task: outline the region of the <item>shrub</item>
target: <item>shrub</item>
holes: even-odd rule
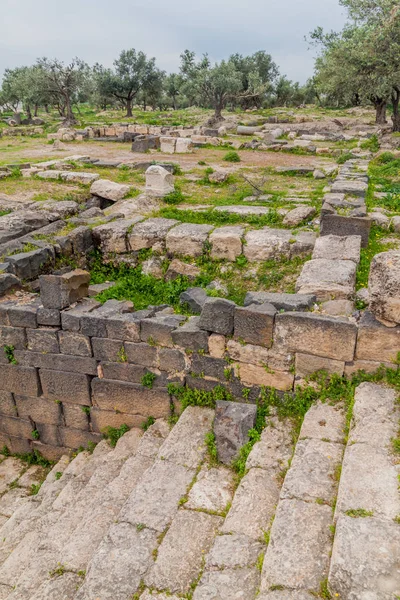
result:
[[[236,151],[230,151],[224,156],[223,160],[227,162],[241,162],[241,159],[239,155]]]
[[[180,190],[176,190],[167,195],[163,198],[164,202],[167,204],[173,205],[182,203],[185,199],[185,198],[181,191]]]

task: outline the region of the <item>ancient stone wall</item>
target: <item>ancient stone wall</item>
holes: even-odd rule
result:
[[[28,301],[8,301],[0,304],[0,445],[5,445],[13,452],[27,452],[36,447],[44,456],[54,459],[69,450],[101,440],[103,428],[122,426],[138,427],[150,417],[166,417],[179,412],[179,403],[170,394],[169,383],[210,391],[221,385],[237,400],[255,402],[262,386],[269,386],[288,393],[307,375],[321,369],[334,373],[350,375],[360,369],[373,372],[383,363],[392,367],[400,347],[400,326],[384,327],[367,311],[358,324],[308,312],[304,303],[296,305],[296,295],[290,295],[293,306],[287,306],[287,294],[250,294],[245,307],[238,307],[232,302],[219,298],[207,298],[199,316],[186,317],[164,307],[151,307],[147,310],[134,312],[132,303],[110,300],[102,306],[93,299],[85,298],[69,307],[85,290],[85,277],[68,275],[69,282],[57,283],[62,277],[44,276],[42,283],[42,298],[35,296]],[[57,308],[48,308],[61,299]],[[70,296],[65,290],[70,285]],[[54,292],[58,285],[60,294]]]

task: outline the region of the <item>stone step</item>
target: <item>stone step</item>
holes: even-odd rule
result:
[[[335,474],[342,461],[345,422],[343,410],[326,404],[316,404],[306,414],[291,465],[285,477],[270,535],[270,539],[264,561],[261,578],[261,591],[263,600],[278,598],[308,598],[310,593],[319,594],[321,583],[327,578],[332,540],[331,527],[333,523],[332,508],[336,494]],[[286,590],[281,596],[276,596],[274,590]]]
[[[287,468],[292,453],[291,434],[291,425],[273,418],[262,433],[261,440],[254,445],[246,464],[247,472],[240,483],[227,516],[205,561],[204,571],[193,596],[193,600],[208,600],[215,597],[221,600],[229,600],[233,598],[254,599],[260,584],[260,566],[266,547],[265,536],[269,531],[279,497],[281,481],[280,473]]]
[[[133,430],[121,438],[114,451],[105,440],[98,445],[91,456],[80,460],[84,464],[78,466],[77,475],[69,480],[53,503],[40,512],[40,517],[33,521],[33,525],[4,563],[0,569],[0,582],[14,586],[21,597],[28,596],[49,576],[50,571],[57,569],[58,559],[70,536],[84,515],[89,514],[99,502],[104,487],[117,475],[127,457],[135,453],[138,443],[138,430]],[[66,477],[66,472],[59,481]]]
[[[75,600],[130,600],[140,587],[142,579],[146,578],[169,592],[174,590],[188,594],[191,585],[201,572],[203,553],[210,546],[220,520],[219,516],[178,508],[183,504],[206,453],[205,436],[211,429],[214,413],[211,409],[188,407],[156,454],[154,462],[142,475],[90,561],[84,583],[75,596]]]
[[[400,529],[399,520],[400,512],[399,475],[400,471],[398,460],[393,451],[392,440],[397,438],[400,414],[395,391],[372,383],[363,383],[356,390],[352,425],[344,459],[335,515],[336,527],[329,578],[329,588],[333,597],[348,598],[373,598],[379,600],[391,599],[400,596]]]

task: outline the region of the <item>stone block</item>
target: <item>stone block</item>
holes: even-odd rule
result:
[[[48,266],[54,264],[54,260],[55,256],[53,247],[42,247],[28,252],[24,252],[6,257],[11,266],[12,273],[22,280],[29,280],[37,278],[41,272]]]
[[[75,332],[63,331],[58,331],[58,337],[61,354],[80,356],[87,357],[92,357],[92,350],[90,340],[90,338],[81,334]]]
[[[242,240],[244,232],[244,228],[239,226],[228,226],[226,227],[216,228],[211,234],[209,239],[211,246],[211,258],[218,260],[227,260],[233,262],[235,261],[237,257],[241,255],[243,249]]]
[[[15,417],[17,416],[16,403],[15,405],[13,394],[12,396],[11,392],[0,391],[0,413],[4,415]]]
[[[310,220],[314,216],[316,212],[315,208],[311,206],[300,206],[289,211],[285,216],[283,220],[283,224],[289,227],[295,227],[306,221]]]
[[[267,349],[263,347],[250,344],[246,344],[244,345],[234,340],[229,340],[227,344],[227,352],[229,357],[235,361],[257,365],[269,368],[271,375],[275,370],[282,371],[289,371],[293,365],[293,355],[287,352],[282,354],[273,349]]]
[[[32,441],[32,436],[33,426],[31,422],[27,419],[25,420],[18,417],[11,417],[3,415],[0,421],[0,432],[4,433],[15,438],[25,438]]]
[[[208,297],[204,289],[199,287],[189,288],[180,294],[180,304],[184,305],[187,304],[192,312],[196,314],[200,314]]]
[[[25,329],[17,327],[0,327],[0,347],[5,346],[12,346],[16,349],[25,349],[27,341]]]
[[[61,315],[59,309],[50,309],[42,307],[39,307],[37,311],[37,324],[40,326],[44,326],[59,327],[61,324]]]
[[[130,428],[139,428],[148,419],[148,415],[134,414],[120,413],[113,411],[107,411],[93,407],[90,414],[91,426],[92,430],[97,433],[103,433],[110,427],[115,428],[119,428],[123,425],[126,425]]]
[[[337,260],[315,259],[305,263],[299,278],[296,283],[296,292],[303,294],[314,294],[319,301],[346,298],[353,296],[356,278],[356,264],[350,260]]]
[[[185,508],[209,511],[213,513],[223,513],[232,500],[234,492],[234,475],[230,469],[220,466],[213,468],[209,468],[208,465],[202,467],[197,477],[195,482],[188,495],[188,500],[185,504]],[[220,538],[217,536],[216,541]]]
[[[76,449],[80,447],[87,447],[88,443],[94,443],[96,444],[102,441],[103,436],[98,433],[89,432],[78,429],[60,427],[58,430],[60,439],[62,446],[67,448]]]
[[[89,382],[89,378],[86,374],[77,373],[71,374],[70,372],[56,371],[40,369],[40,379],[44,395],[50,400],[82,405],[91,405]]]
[[[141,338],[143,342],[147,342],[153,344],[157,344],[168,347],[173,347],[172,333],[180,323],[186,320],[185,317],[178,315],[172,315],[168,316],[163,316],[146,319],[141,320]]]
[[[341,237],[354,236],[361,236],[362,242],[362,247],[368,247],[369,237],[372,220],[368,218],[360,217],[343,216],[334,214],[332,215],[324,215],[321,221],[320,236],[332,235]]]
[[[254,427],[256,418],[257,409],[257,405],[221,401],[217,401],[214,424],[214,432],[216,440],[219,461],[227,465],[231,465],[232,461],[237,457],[240,450],[249,440],[248,431]]]
[[[131,383],[140,383],[147,371],[146,367],[127,363],[102,362],[101,368],[103,372],[104,379],[111,380],[123,381]]]
[[[109,339],[103,338],[92,338],[92,342],[93,354],[96,359],[111,362],[116,362],[124,360],[125,352],[123,342],[116,340]]]
[[[208,346],[209,344],[209,354],[214,358],[224,358],[226,350],[226,337],[218,334],[212,333],[209,337]]]
[[[79,332],[80,328],[80,321],[81,317],[88,314],[102,305],[100,303],[92,299],[85,299],[81,302],[80,302],[74,307],[64,311],[61,314],[61,322],[63,330],[70,331]]]
[[[184,353],[177,349],[159,348],[158,355],[159,366],[160,370],[170,372],[181,372],[186,371],[187,365]]]
[[[359,323],[358,334],[355,358],[359,361],[371,361],[393,363],[396,361],[400,347],[400,326],[389,328],[381,324],[370,312],[366,311],[363,315]]]
[[[299,439],[303,439],[307,438],[333,442],[344,444],[345,420],[343,412],[340,407],[332,406],[326,403],[319,402],[311,406],[304,419],[300,434]]]
[[[52,353],[56,354],[60,351],[58,342],[57,331],[50,329],[41,328],[43,329],[27,329],[27,349],[35,352]]]
[[[176,141],[175,153],[192,153],[193,151],[193,144],[191,139],[187,138],[177,138]]]
[[[161,166],[157,165],[153,165],[146,170],[146,186],[145,190],[147,195],[158,197],[163,197],[173,192],[174,190],[174,176]],[[163,138],[160,137],[161,151],[163,151]],[[172,141],[175,145],[175,140]]]
[[[146,367],[152,367],[154,368],[158,366],[158,351],[156,346],[150,345],[146,343],[130,343],[128,342],[124,344],[126,353],[128,358],[128,362],[136,365],[140,365]]]
[[[93,229],[93,237],[96,245],[100,247],[101,251],[106,254],[108,253],[121,254],[128,252],[128,236],[133,226],[145,218],[141,216],[137,216],[133,218],[120,219],[98,226]]]
[[[56,275],[44,275],[40,277],[40,291],[42,304],[45,308],[56,309],[63,309],[67,307],[88,295],[88,287],[90,279],[90,274],[80,269],[75,270],[60,276]]]
[[[129,246],[132,251],[138,251],[142,249],[149,248],[161,242],[164,242],[168,232],[173,227],[179,222],[173,219],[159,218],[152,218],[137,224],[132,230],[128,237]]]
[[[258,230],[251,230],[245,235],[246,243],[244,246],[244,254],[249,261],[264,261],[283,257],[290,258],[290,242],[293,236],[291,231],[280,229],[274,229],[267,227]]]
[[[160,148],[162,153],[174,154],[176,150],[176,146],[177,138],[173,137],[169,137],[164,136],[160,137]]]
[[[75,228],[67,234],[67,238],[72,246],[72,252],[77,256],[81,255],[85,255],[93,249],[93,239],[92,230],[88,227],[84,226],[80,226]]]
[[[59,427],[54,424],[45,423],[41,423],[34,421],[35,429],[38,433],[38,437],[40,441],[44,444],[53,446],[62,445],[60,442],[59,431]]]
[[[331,187],[331,193],[339,194],[343,194],[355,196],[359,197],[364,198],[368,189],[368,184],[362,181],[342,180],[336,180]]]
[[[273,305],[269,304],[263,304],[259,305],[255,304],[247,307],[235,307],[234,314],[234,337],[239,340],[243,340],[244,342],[269,348],[272,344],[272,340],[275,315],[277,311]]]
[[[232,335],[234,328],[234,314],[236,306],[234,302],[225,299],[217,298],[208,298],[203,307],[200,318],[199,327],[203,330],[224,335]]]
[[[303,353],[296,353],[295,368],[296,376],[302,377],[306,377],[318,371],[324,371],[330,374],[338,374],[343,377],[345,362],[321,357]]]
[[[326,235],[321,237],[317,238],[312,257],[314,259],[343,260],[351,260],[357,264],[360,262],[361,242],[361,236],[344,236]]]
[[[62,411],[63,413],[63,419],[65,427],[69,427],[75,429],[80,429],[86,431],[89,429],[89,419],[84,409],[87,409],[87,407],[65,403],[64,402]]]
[[[274,343],[279,348],[284,348],[290,352],[308,353],[314,355],[342,361],[353,361],[357,334],[357,328],[354,324],[331,317],[324,317],[311,314],[294,312],[292,313],[278,314],[275,319],[275,326]]]
[[[234,370],[235,374],[243,384],[251,386],[256,385],[271,387],[283,391],[288,391],[293,388],[294,378],[294,374],[283,371],[274,371],[269,367],[243,363],[234,363]]]
[[[123,199],[129,192],[131,188],[129,185],[119,184],[109,180],[99,179],[93,183],[90,189],[91,194],[111,201],[116,202]]]
[[[193,596],[193,600],[212,600],[217,599],[230,600],[236,597],[246,599],[256,597],[259,584],[259,576],[255,568],[239,568],[235,569],[226,569],[219,571],[208,571],[204,572],[197,587],[194,592]]]
[[[199,328],[200,317],[189,317],[188,321],[176,329],[172,333],[172,340],[174,344],[184,349],[194,351],[203,350],[208,353],[208,345],[209,337],[208,333]]]
[[[392,251],[376,254],[372,260],[370,269],[369,284],[370,301],[369,308],[372,313],[377,319],[391,327],[396,325],[400,325],[400,251]]]
[[[61,354],[46,354],[28,351],[18,351],[14,353],[19,365],[34,367],[42,369],[58,371],[67,371],[71,373],[77,373],[91,375],[95,375],[97,372],[97,364],[95,358],[85,357],[80,357]]]
[[[19,289],[21,286],[21,281],[14,275],[10,273],[0,273],[0,296],[1,296],[14,289]]]
[[[176,255],[196,257],[202,256],[205,244],[208,239],[208,234],[215,228],[211,225],[199,224],[182,223],[169,231],[166,237],[166,245],[168,253],[173,256]]]
[[[193,281],[200,275],[201,271],[197,266],[191,264],[185,263],[178,259],[173,259],[171,262],[165,275],[165,280],[168,281],[174,280],[181,276],[186,277],[189,281]]]
[[[315,295],[311,294],[295,294],[281,293],[259,292],[248,292],[245,297],[244,306],[249,306],[253,304],[261,304],[268,303],[273,305],[277,310],[292,311],[305,311],[311,309],[316,301]]]
[[[14,327],[24,327],[36,329],[37,325],[37,316],[38,305],[37,301],[32,301],[34,302],[24,304],[12,303],[8,306],[7,312],[10,325]]]
[[[0,390],[11,392],[15,394],[33,397],[38,397],[40,393],[39,380],[36,368],[29,368],[17,365],[7,364],[3,364],[1,367]]]
[[[201,354],[194,353],[192,357],[192,374],[210,377],[217,379],[221,381],[225,381],[227,372],[231,372],[232,369],[226,361],[221,358],[215,358]]]
[[[155,418],[168,417],[170,413],[170,404],[169,395],[166,389],[162,388],[149,389],[140,385],[95,378],[92,382],[93,404],[97,407],[103,410],[118,411],[122,413],[135,414],[140,414],[147,417],[152,416]]]

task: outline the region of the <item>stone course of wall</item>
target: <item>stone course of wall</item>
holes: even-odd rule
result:
[[[288,393],[309,374],[321,369],[334,373],[350,375],[360,369],[373,372],[383,363],[393,368],[400,345],[400,326],[388,328],[379,323],[371,313],[365,312],[358,324],[347,319],[328,317],[304,311],[281,312],[282,298],[255,305],[253,296],[248,307],[238,307],[232,302],[219,298],[207,298],[200,316],[185,317],[174,313],[171,308],[157,307],[135,312],[132,303],[110,300],[102,306],[94,299],[85,298],[65,309],[44,307],[38,295],[27,299],[0,302],[0,446],[7,445],[12,452],[26,452],[37,448],[44,456],[54,459],[68,451],[100,440],[105,426],[118,427],[125,423],[131,427],[138,427],[149,417],[167,417],[179,410],[179,404],[169,393],[167,385],[173,383],[209,391],[219,385],[224,386],[237,400],[255,402],[262,386],[269,386]],[[150,372],[154,375],[151,389],[143,385],[143,377]],[[301,299],[301,295],[290,295],[291,299]]]

